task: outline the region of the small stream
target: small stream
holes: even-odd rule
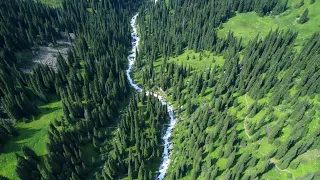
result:
[[[164,150],[162,155],[162,159],[160,167],[158,169],[158,174],[156,179],[159,180],[163,180],[166,175],[168,168],[170,164],[171,160],[170,156],[173,148],[171,139],[171,135],[176,123],[176,119],[174,117],[174,110],[172,104],[168,103],[163,96],[162,96],[158,93],[154,93],[147,91],[146,90],[146,95],[151,95],[158,99],[162,104],[167,106],[167,110],[170,117],[170,121],[163,137],[162,136]],[[136,22],[138,14],[137,14],[131,19],[130,23],[133,31],[131,34],[132,40],[132,52],[133,53],[128,56],[129,66],[126,72],[127,78],[129,80],[130,84],[134,89],[140,93],[141,93],[143,88],[138,86],[134,81],[132,77],[131,78],[131,73],[136,60],[136,52],[138,48],[140,40],[137,33],[137,29]]]

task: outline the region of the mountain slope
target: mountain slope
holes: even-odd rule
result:
[[[220,17],[224,10],[218,11],[207,9],[213,1],[200,2],[196,1],[173,1],[163,2],[159,1],[159,5],[141,14],[139,22],[142,40],[135,76],[140,83],[147,84],[150,89],[162,88],[175,105],[179,120],[174,135],[174,150],[171,167],[167,179],[296,179],[307,177],[315,179],[319,178],[319,135],[320,131],[319,116],[319,89],[320,81],[318,60],[320,56],[319,51],[320,46],[317,19],[318,0],[312,6],[307,2],[299,8],[293,9],[294,4],[302,1],[289,1],[286,10],[278,15],[274,15],[271,11],[261,16],[256,8],[246,10],[239,14],[239,4],[223,24],[213,23],[214,17]],[[287,27],[296,18],[288,22],[290,18],[302,13],[307,7],[309,11],[309,20],[303,24],[294,23]],[[223,3],[216,2],[219,9],[224,9]],[[256,20],[262,24],[256,25]],[[251,1],[242,1],[247,3]]]

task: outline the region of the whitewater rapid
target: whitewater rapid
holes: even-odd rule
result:
[[[173,148],[171,140],[171,135],[176,123],[176,119],[174,117],[174,112],[173,105],[167,102],[164,97],[159,94],[160,93],[155,93],[148,91],[146,91],[146,95],[151,95],[157,98],[162,104],[167,106],[167,110],[170,117],[170,121],[166,130],[165,134],[162,138],[164,145],[164,150],[162,155],[162,159],[160,167],[158,168],[158,172],[159,172],[156,179],[161,180],[163,180],[166,174],[171,161],[170,156]],[[128,56],[129,66],[126,72],[127,78],[129,80],[130,84],[134,89],[140,93],[142,92],[142,88],[137,85],[133,80],[130,74],[132,72],[134,64],[135,64],[137,51],[139,45],[140,39],[138,36],[136,22],[138,14],[137,14],[131,19],[130,23],[133,31],[131,34],[132,40],[132,52],[133,53]]]

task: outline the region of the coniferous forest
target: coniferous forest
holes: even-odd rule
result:
[[[44,180],[117,179],[129,179],[147,180],[157,179],[160,165],[163,160],[164,143],[163,138],[170,119],[167,106],[149,93],[158,93],[173,105],[176,124],[169,139],[172,143],[170,163],[164,179],[203,180],[225,179],[230,180],[271,179],[315,180],[320,179],[320,57],[320,1],[316,0],[161,0],[155,1],[138,0],[0,0],[0,179]],[[21,70],[36,56],[31,54],[43,47],[56,47],[63,38],[71,44],[66,53],[60,52],[54,55],[57,69],[41,63],[27,72]],[[143,90],[139,93],[131,87],[126,72],[128,65],[128,56],[131,52],[132,43],[130,19],[138,13],[136,24],[140,40],[131,77]]]

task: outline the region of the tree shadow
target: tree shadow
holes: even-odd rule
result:
[[[20,122],[31,123],[31,122],[36,121],[40,119],[41,119],[41,117],[47,114],[49,114],[60,109],[63,109],[60,107],[38,107],[38,111],[36,115],[31,115],[22,119],[21,121],[20,119]]]
[[[18,132],[18,136],[12,137],[11,136],[9,140],[8,141],[4,146],[1,151],[0,154],[5,154],[22,151],[21,150],[22,146],[27,144],[30,143],[34,143],[36,144],[37,142],[29,141],[29,139],[35,137],[36,133],[40,131],[44,131],[42,132],[44,133],[40,132],[41,138],[39,135],[39,138],[38,143],[47,133],[47,129],[46,127],[36,128],[30,127],[26,127],[22,125],[20,126],[16,128]],[[49,114],[62,108],[57,107],[49,108],[47,108],[41,107],[40,109],[39,107],[39,114],[36,116],[32,117],[32,119],[28,118],[31,121],[27,122],[26,121],[26,126],[31,123],[35,121],[40,121],[41,118],[47,114]],[[32,147],[31,147],[29,148],[34,148]]]
[[[46,93],[46,96],[48,101],[46,102],[39,98],[35,98],[35,104],[38,106],[47,105],[45,104],[55,103],[61,100],[59,96],[53,93]]]
[[[47,114],[51,113],[60,109],[63,109],[59,107],[54,107],[50,108],[46,107],[39,107],[39,113],[36,117],[35,115],[35,119],[39,119],[43,116]]]
[[[262,176],[262,175],[267,173],[271,171],[276,168],[274,164],[270,163],[269,165],[264,172],[265,173],[263,173],[258,176]]]
[[[207,96],[211,94],[212,94],[213,91],[210,90],[210,91],[204,93],[203,97]]]
[[[203,155],[203,159],[205,159],[209,154],[209,152],[204,152]]]
[[[239,129],[238,131],[237,129],[237,134],[242,134],[240,133],[244,132],[244,129]]]
[[[23,128],[19,128],[18,131],[19,131],[19,135],[15,137],[11,137],[8,142],[4,145],[2,153],[5,154],[7,154],[15,152],[21,151],[22,146],[27,142],[24,141],[34,136],[34,134],[38,131],[42,129]]]

